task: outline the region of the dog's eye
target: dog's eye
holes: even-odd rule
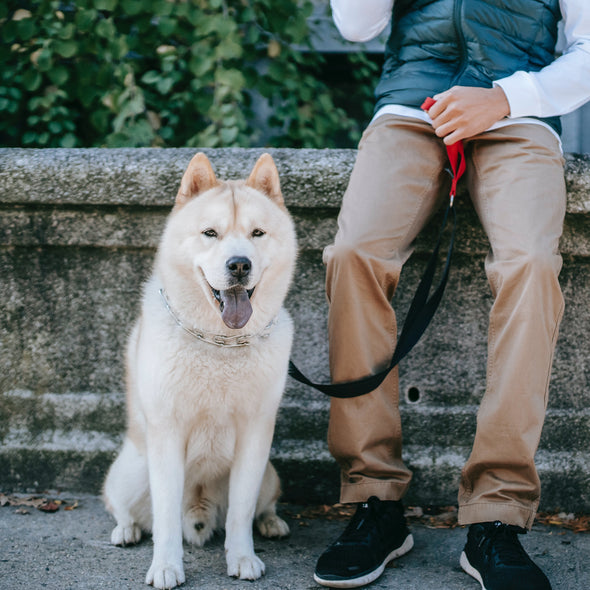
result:
[[[213,229],[210,228],[205,230],[201,233],[205,236],[210,238],[214,238],[218,237],[218,233]]]
[[[252,237],[260,237],[264,236],[266,232],[258,228],[252,231]]]

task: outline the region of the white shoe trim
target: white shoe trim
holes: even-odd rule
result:
[[[460,558],[460,564],[463,570],[479,582],[482,590],[486,590],[484,583],[478,570],[473,567],[470,563],[467,557],[465,552],[463,551]]]

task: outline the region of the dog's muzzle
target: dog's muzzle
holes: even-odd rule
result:
[[[244,256],[231,256],[225,263],[228,286],[229,285],[227,289],[219,290],[214,288],[210,285],[213,296],[218,301],[222,319],[227,326],[232,329],[239,329],[245,326],[251,316],[253,310],[250,300],[255,288],[247,289],[245,285],[248,283],[250,272],[252,268],[252,263],[250,259]]]

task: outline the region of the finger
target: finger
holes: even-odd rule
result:
[[[432,120],[432,124],[435,130],[443,128],[443,134],[447,134],[453,131],[457,127],[457,123],[448,111],[443,111],[440,115],[433,117],[431,116]]]
[[[463,131],[458,129],[443,137],[443,140],[446,145],[451,145],[465,139],[468,135]]]
[[[441,111],[446,109],[449,105],[452,100],[452,93],[450,89],[446,91],[442,92],[433,96],[433,100],[435,101],[435,105],[432,107],[438,107]]]
[[[438,137],[443,138],[455,131],[455,129],[452,125],[448,123],[433,125],[435,133]]]
[[[446,107],[445,104],[438,99],[435,99],[436,101],[431,108],[427,111],[429,115],[433,120],[441,115],[444,111]]]

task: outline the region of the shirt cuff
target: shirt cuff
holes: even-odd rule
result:
[[[541,116],[541,103],[537,87],[532,77],[529,73],[522,71],[518,71],[510,76],[494,82],[494,86],[500,86],[503,90],[509,103],[510,109],[509,118],[514,118],[530,116]]]
[[[356,0],[331,0],[332,17],[341,35],[348,41],[361,42],[366,42],[378,36],[388,25],[392,12],[393,0],[372,0],[368,2],[361,3]]]

